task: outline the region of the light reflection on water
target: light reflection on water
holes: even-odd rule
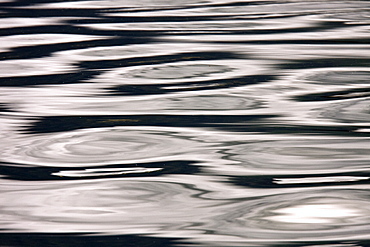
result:
[[[366,246],[370,239],[369,148],[369,28],[370,5],[368,1],[223,1],[218,0],[204,1],[123,1],[115,0],[63,2],[51,1],[26,2],[15,1],[0,1],[4,17],[0,22],[0,157],[0,246],[23,246],[19,239],[45,243],[56,240],[58,246],[71,246],[79,241],[94,241],[85,234],[93,234],[102,246],[209,246]],[[57,237],[64,236],[65,243]]]
[[[29,164],[35,166],[56,166],[77,167],[129,163],[152,162],[178,160],[182,160],[186,159],[188,153],[192,153],[194,158],[198,152],[201,155],[206,155],[206,147],[200,143],[195,142],[180,133],[167,129],[164,131],[157,129],[127,127],[125,128],[109,128],[87,129],[80,131],[51,135],[47,135],[36,138],[33,136],[23,138],[22,143],[12,147],[5,148],[3,153],[6,158],[2,161],[16,163]],[[114,119],[102,120],[105,121],[115,123]],[[131,119],[118,121],[125,122]]]

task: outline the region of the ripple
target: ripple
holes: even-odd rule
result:
[[[357,189],[339,190],[332,190],[324,189],[313,191],[303,191],[299,193],[291,193],[269,196],[252,200],[247,200],[236,207],[232,208],[226,213],[218,218],[213,228],[218,234],[222,234],[242,237],[251,241],[259,242],[269,240],[289,242],[291,241],[334,240],[351,236],[351,238],[361,238],[368,237],[370,233],[367,226],[370,223],[369,210],[370,203],[369,198],[369,191]]]
[[[2,156],[3,161],[41,166],[84,167],[94,165],[102,165],[122,163],[149,162],[170,160],[177,160],[185,157],[190,153],[196,153],[197,149],[201,150],[202,145],[183,136],[175,131],[165,130],[160,128],[152,130],[138,127],[127,128],[112,127],[114,128],[108,128],[88,129],[59,134],[49,135],[40,135],[30,136],[18,144],[3,151]]]
[[[252,95],[243,95],[230,93],[220,94],[197,95],[193,94],[184,96],[171,94],[169,96],[161,97],[156,96],[152,98],[148,97],[141,99],[118,98],[114,96],[101,98],[95,97],[91,99],[87,99],[83,97],[64,97],[53,96],[45,106],[43,101],[38,101],[34,104],[41,107],[34,107],[28,110],[41,115],[47,107],[49,112],[60,115],[67,111],[71,114],[78,115],[94,114],[95,115],[105,115],[107,114],[116,115],[124,113],[134,114],[141,113],[150,113],[155,110],[158,113],[172,113],[176,112],[193,114],[206,113],[217,111],[228,111],[230,112],[239,110],[256,109],[262,108],[264,104],[256,97]],[[63,99],[64,109],[59,108],[59,99]],[[32,104],[30,101],[26,104]]]
[[[367,170],[369,161],[368,154],[370,150],[370,143],[368,140],[348,139],[315,139],[296,138],[289,140],[283,140],[261,141],[237,145],[225,153],[230,154],[229,159],[240,162],[240,165],[246,168],[244,172],[251,173],[255,172],[267,174],[306,173],[319,173],[333,171],[338,172]]]
[[[142,69],[130,71],[126,76],[136,78],[157,79],[181,79],[197,77],[203,77],[211,74],[218,73],[223,73],[231,71],[231,68],[221,65],[194,64],[186,64],[188,65],[178,66],[173,65],[163,66],[158,66],[158,67]]]
[[[322,70],[316,70],[309,72],[305,75],[301,77],[303,80],[313,84],[334,85],[345,85],[358,84],[362,84],[367,85],[370,75],[370,70],[364,69],[354,68],[356,69],[344,69]]]
[[[203,60],[191,61],[173,62],[167,63],[163,62],[156,65],[147,65],[122,67],[122,65],[104,73],[91,80],[93,82],[102,82],[110,84],[115,81],[120,84],[127,85],[151,85],[156,84],[160,85],[167,84],[186,83],[190,81],[193,83],[203,81],[236,78],[240,76],[256,75],[267,69],[266,66],[259,64],[258,65],[248,61],[236,59],[224,59],[222,60]],[[192,53],[187,56],[180,58],[184,60],[192,60]],[[195,57],[194,57],[194,59],[200,59]],[[142,63],[140,60],[138,63]]]
[[[166,229],[180,228],[197,220],[207,209],[201,207],[210,203],[196,197],[200,191],[184,184],[174,182],[146,181],[101,180],[85,181],[72,181],[56,183],[24,182],[9,183],[6,190],[0,200],[1,206],[0,213],[1,217],[0,222],[4,228],[15,230],[19,232],[71,232],[76,233],[83,232],[134,234],[162,233]]]
[[[307,70],[296,77],[293,81],[300,89],[304,89],[307,93],[300,92],[298,96],[293,97],[294,100],[305,103],[308,102],[316,102],[320,104],[308,110],[309,116],[318,119],[325,119],[337,122],[346,123],[355,123],[359,124],[368,123],[370,119],[369,99],[370,91],[368,87],[368,80],[370,76],[370,71],[366,68],[358,67],[360,68],[347,68],[319,69]],[[312,86],[318,87],[316,92],[312,90]]]
[[[354,100],[333,104],[328,105],[324,107],[314,109],[312,114],[320,118],[330,119],[341,122],[348,123],[370,123],[370,116],[369,97],[362,99],[358,100]]]
[[[0,135],[3,141],[0,145],[0,228],[21,243],[28,235],[34,242],[63,243],[52,232],[96,236],[86,241],[67,238],[66,243],[86,245],[165,245],[159,238],[172,237],[186,238],[189,246],[355,246],[360,239],[370,239],[370,165],[369,52],[369,0],[344,1],[188,0],[76,0],[61,2],[45,0],[33,2],[0,0],[5,17],[17,17],[1,21],[1,59],[0,83],[3,87],[0,96]],[[135,238],[127,238],[131,234],[154,237],[143,242]],[[15,241],[2,243],[8,246],[18,245]],[[39,18],[22,18],[24,29],[18,16]]]

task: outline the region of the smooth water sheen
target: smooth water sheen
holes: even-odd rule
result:
[[[282,247],[286,246],[325,247],[370,247],[370,4],[368,0],[284,0],[280,1],[244,0],[82,0],[68,1],[46,0],[0,0],[0,191],[0,247],[46,246],[83,247],[147,246]]]

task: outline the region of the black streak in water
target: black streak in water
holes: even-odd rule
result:
[[[82,81],[90,79],[100,73],[96,71],[82,71],[74,73],[56,74],[50,75],[26,76],[22,76],[4,77],[0,78],[0,86],[15,87],[21,87],[39,85],[49,85],[56,84],[58,85],[70,83],[81,83]]]
[[[169,55],[154,56],[148,57],[139,57],[120,59],[112,60],[108,60],[90,61],[82,62],[79,66],[86,69],[103,69],[124,67],[131,66],[150,65],[166,63],[184,61],[214,60],[229,59],[237,59],[241,57],[235,53],[227,52],[189,52],[187,53],[181,53]]]
[[[339,100],[352,99],[368,97],[370,96],[370,88],[355,88],[357,89],[352,89],[339,91],[327,92],[319,93],[315,93],[302,95],[295,97],[295,100],[302,101],[302,102],[311,101],[326,101]]]
[[[276,116],[274,115],[161,115],[157,115],[147,115],[109,116],[57,116],[43,117],[28,127],[26,131],[30,133],[43,133],[65,131],[89,128],[109,127],[120,126],[154,126],[177,127],[219,127],[227,125],[232,126],[236,124],[244,124],[247,126],[256,126],[251,128],[250,131],[254,131],[254,128],[262,124],[262,120]],[[251,123],[255,122],[254,125]]]
[[[228,182],[234,185],[252,188],[286,188],[309,187],[334,186],[354,185],[359,184],[370,184],[370,180],[366,179],[354,181],[347,181],[343,180],[322,182],[292,183],[291,184],[287,183],[278,183],[279,179],[302,179],[303,182],[305,178],[322,178],[323,181],[328,177],[352,176],[355,177],[370,177],[370,172],[349,172],[347,173],[316,174],[294,175],[269,175],[247,176],[228,176],[227,178]]]
[[[315,136],[324,135],[347,136],[369,137],[370,133],[360,132],[356,132],[359,128],[355,126],[342,125],[338,126],[331,126],[299,125],[277,124],[271,124],[263,122],[258,124],[242,125],[231,125],[218,126],[218,128],[227,131],[240,132],[244,132],[246,133],[253,132],[271,134],[288,134],[295,135],[293,134],[306,135],[317,135]]]
[[[276,77],[273,75],[253,75],[251,76],[245,76],[226,79],[205,80],[205,81],[188,82],[178,83],[170,85],[168,84],[160,84],[150,85],[146,84],[136,85],[124,85],[116,86],[112,88],[106,88],[111,93],[107,94],[110,96],[115,95],[141,95],[164,94],[174,92],[186,91],[190,91],[205,90],[227,88],[234,87],[264,83],[272,80]]]
[[[0,103],[0,113],[3,112],[12,112],[12,109],[7,105],[9,104]]]
[[[9,163],[0,163],[0,173],[4,178],[13,180],[30,181],[57,180],[68,180],[91,179],[125,178],[126,177],[148,177],[161,176],[167,174],[195,174],[200,172],[199,166],[195,165],[195,162],[187,161],[169,161],[167,162],[158,162],[134,164],[123,164],[99,166],[73,167],[25,167]],[[106,173],[113,172],[106,169],[124,169],[126,168],[161,168],[161,170],[148,172],[134,173],[118,174],[121,170],[117,170],[117,175],[103,175]],[[80,177],[76,176],[63,176],[63,171],[78,171],[82,172],[86,171],[85,175]],[[89,169],[94,169],[94,170],[89,173]],[[60,173],[60,175],[52,175],[56,173]]]
[[[370,59],[366,58],[321,58],[323,59],[319,59],[301,60],[291,61],[290,63],[282,64],[279,67],[282,69],[309,69],[314,68],[337,67],[366,67],[370,66]],[[366,40],[367,44],[369,44],[370,40],[368,39]],[[361,41],[361,39],[356,39],[357,41]],[[334,40],[332,44],[335,44]]]
[[[122,235],[100,236],[95,236],[88,233],[84,234],[82,233],[78,235],[77,234],[57,233],[0,233],[0,247],[24,247],[28,246],[49,247],[171,247],[181,243],[181,239],[177,238],[161,238],[144,236],[134,235]]]
[[[132,32],[132,35],[125,37],[119,37],[107,38],[99,40],[73,42],[53,44],[37,45],[28,46],[12,48],[10,51],[0,53],[0,60],[17,59],[24,59],[45,57],[50,55],[55,52],[69,50],[81,49],[95,47],[106,47],[119,45],[138,44],[150,43],[150,37],[145,37],[143,32],[139,32],[138,36],[133,35],[136,33]]]
[[[127,37],[128,39],[136,37],[143,37],[154,36],[158,32],[148,31],[125,31],[113,30],[115,31],[107,30],[103,30],[93,29],[85,27],[79,27],[67,25],[40,25],[42,26],[18,27],[8,28],[4,28],[0,29],[0,36],[18,35],[22,35],[33,34],[31,35],[40,34],[51,34],[49,33],[58,34],[74,34],[89,35],[112,36],[112,38],[120,37]]]
[[[370,246],[370,241],[366,240],[360,240],[340,241],[322,241],[312,240],[310,241],[303,242],[301,241],[287,242],[265,245],[263,246],[274,247],[307,247],[311,246],[320,247],[320,246],[327,247],[365,247]],[[240,245],[240,246],[241,247],[246,245]],[[239,246],[234,246],[236,247],[240,247]]]

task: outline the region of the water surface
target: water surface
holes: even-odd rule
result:
[[[0,246],[216,246],[259,246],[278,247],[287,246],[358,247],[370,245],[370,124],[370,20],[370,3],[364,0],[334,1],[187,0],[183,1],[155,0],[40,1],[0,0],[0,138]]]

